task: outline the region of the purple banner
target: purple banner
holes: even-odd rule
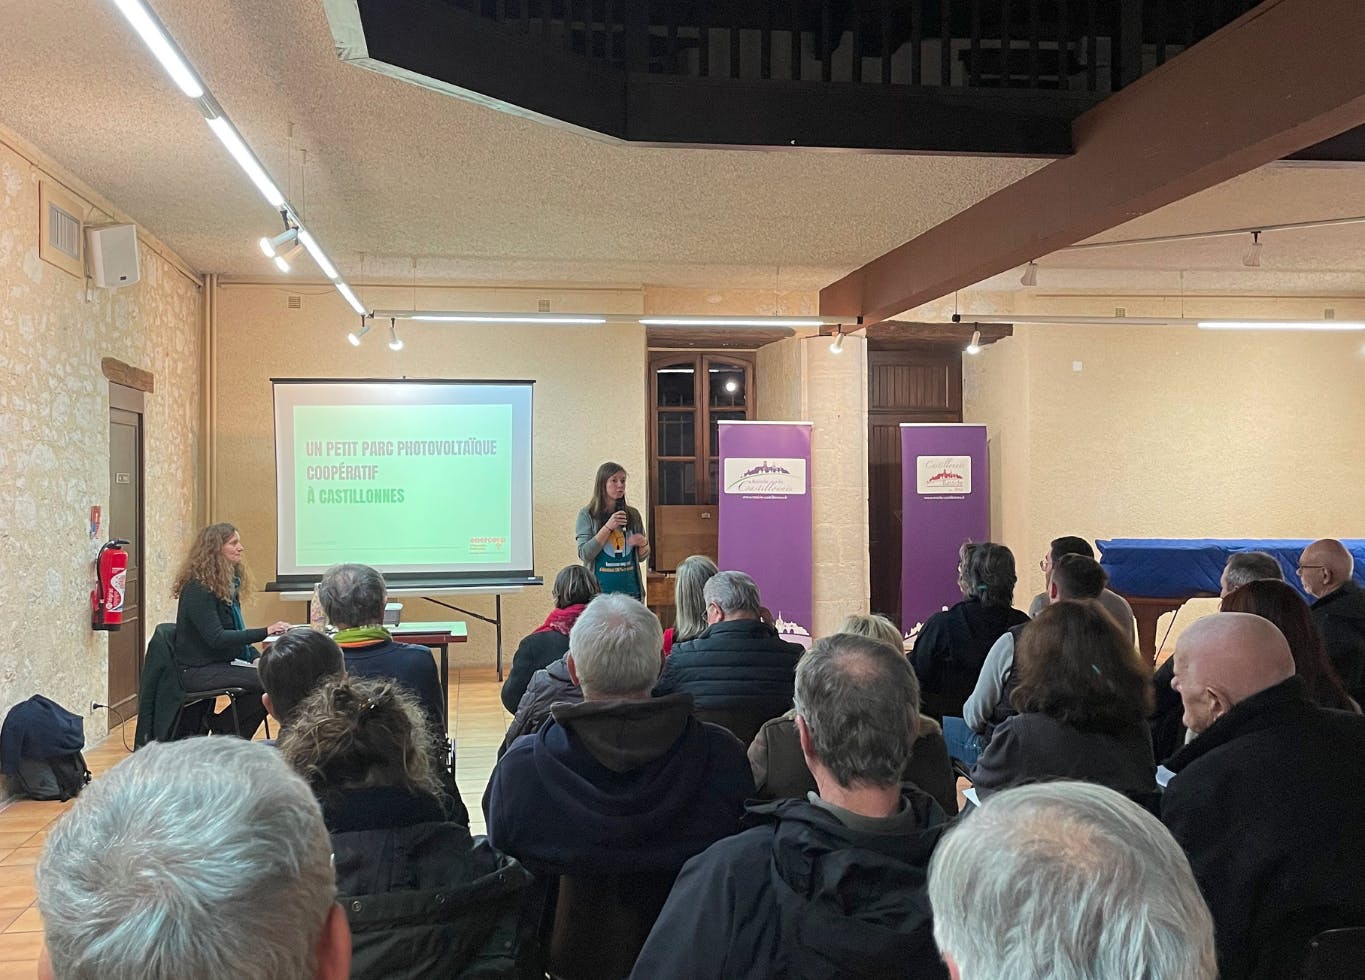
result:
[[[957,583],[958,552],[964,540],[988,541],[990,532],[990,500],[986,426],[971,424],[901,424],[903,528],[902,555],[902,630],[909,635],[932,614],[963,599]]]
[[[747,572],[756,581],[763,604],[774,614],[779,632],[787,639],[810,647],[812,615],[812,509],[810,489],[811,423],[719,421],[719,509],[719,568]]]

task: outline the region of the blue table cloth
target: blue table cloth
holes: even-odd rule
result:
[[[1159,598],[1188,598],[1203,594],[1217,596],[1220,591],[1220,577],[1229,556],[1237,552],[1262,551],[1273,555],[1280,564],[1286,581],[1302,591],[1296,571],[1301,552],[1311,543],[1311,539],[1113,539],[1097,541],[1102,565],[1110,577],[1109,587],[1122,595]],[[1342,541],[1355,558],[1354,578],[1365,586],[1365,538]]]

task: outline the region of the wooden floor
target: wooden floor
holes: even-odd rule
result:
[[[71,803],[17,801],[0,810],[0,980],[33,979],[42,941],[41,918],[34,902],[33,869],[50,826],[67,810]],[[499,701],[500,686],[491,668],[452,670],[450,682],[450,709],[456,744],[456,780],[471,816],[471,831],[484,833],[481,799],[500,744],[511,718]],[[96,779],[128,754],[117,727],[102,742],[85,750],[86,760]],[[131,721],[124,727],[128,745],[132,744],[135,724]]]

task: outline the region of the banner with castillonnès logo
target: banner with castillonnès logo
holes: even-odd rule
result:
[[[940,424],[904,423],[900,425],[902,456],[902,630],[912,636],[929,616],[963,599],[957,580],[959,547],[966,541],[988,541],[990,532],[990,500],[986,426],[977,424],[947,423]]]
[[[718,425],[719,539],[718,566],[723,570],[741,570],[755,579],[763,604],[771,611],[783,638],[810,647],[813,605],[812,592],[812,508],[810,488],[811,422],[719,421]]]

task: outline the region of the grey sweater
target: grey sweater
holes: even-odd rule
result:
[[[595,536],[604,523],[594,519],[585,505],[578,513],[575,530],[579,559],[590,564],[602,550],[602,545],[597,541]],[[644,533],[644,525],[639,511],[628,504],[626,508],[628,515],[626,533]]]

